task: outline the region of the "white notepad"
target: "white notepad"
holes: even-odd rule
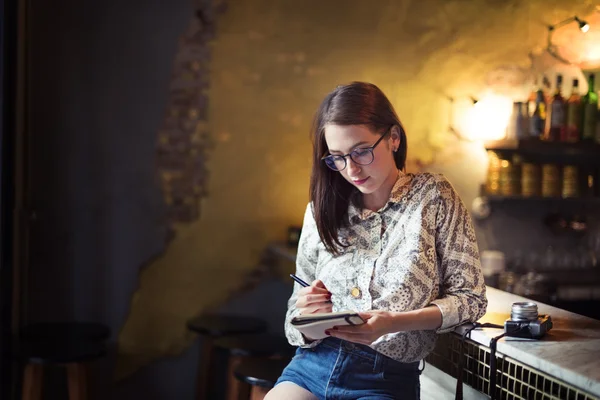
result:
[[[356,312],[350,311],[343,311],[345,312],[325,313],[321,313],[302,315],[294,317],[291,321],[292,325],[306,336],[313,339],[322,339],[328,337],[323,331],[333,328],[334,326],[349,325],[360,325],[366,323]]]

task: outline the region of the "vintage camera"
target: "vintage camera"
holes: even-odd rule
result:
[[[516,302],[512,304],[511,313],[511,318],[505,321],[504,329],[507,334],[507,336],[538,339],[542,338],[553,326],[551,318],[549,315],[539,315],[538,312],[537,304],[533,302]]]

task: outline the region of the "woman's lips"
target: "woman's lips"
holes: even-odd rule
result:
[[[369,178],[369,177],[366,178],[358,180],[353,180],[353,183],[356,185],[361,185],[365,183]]]

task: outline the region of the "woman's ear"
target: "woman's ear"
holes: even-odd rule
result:
[[[395,153],[399,148],[401,143],[400,142],[401,140],[399,127],[396,125],[394,125],[391,130],[390,134],[391,146],[392,149]]]

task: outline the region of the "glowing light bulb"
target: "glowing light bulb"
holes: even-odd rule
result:
[[[472,140],[499,140],[504,138],[512,110],[513,102],[509,97],[490,94],[481,98],[471,109],[466,115],[465,128],[465,135]]]

